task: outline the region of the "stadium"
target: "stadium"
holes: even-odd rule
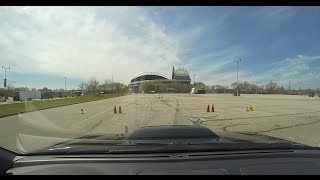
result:
[[[176,69],[173,66],[172,73],[172,78],[170,79],[164,76],[159,73],[144,73],[137,76],[130,81],[129,86],[129,92],[134,93],[144,92],[143,91],[142,84],[145,82],[151,82],[169,85],[170,86],[174,85],[183,86],[189,85],[191,81],[190,76],[188,72],[185,68],[180,67]]]

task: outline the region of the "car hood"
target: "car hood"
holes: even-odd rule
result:
[[[34,152],[34,154],[41,153],[45,154],[48,153],[86,153],[90,152],[95,153],[111,153],[119,152],[123,153],[128,152],[156,152],[157,149],[160,152],[187,151],[194,150],[192,151],[229,150],[267,148],[295,148],[299,147],[308,148],[308,146],[277,138],[264,135],[229,133],[219,136],[207,128],[199,126],[153,126],[149,127],[144,127],[136,130],[130,134],[90,134],[50,146]]]

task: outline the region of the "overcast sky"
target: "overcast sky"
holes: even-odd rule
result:
[[[302,88],[315,87],[315,76],[310,73],[320,71],[320,7],[314,7],[0,7],[0,65],[12,67],[8,74],[8,84],[12,83],[16,86],[59,88],[64,88],[64,76],[68,77],[67,88],[76,88],[80,82],[88,80],[91,76],[95,76],[99,81],[110,80],[113,73],[114,81],[128,84],[133,77],[144,72],[158,72],[170,78],[172,67],[185,67],[191,75],[196,74],[196,81],[202,81],[210,85],[218,84],[230,86],[236,79],[236,65],[233,61],[240,56],[242,60],[239,65],[239,79],[255,83],[262,84],[272,80],[287,87],[290,79],[292,88],[298,88],[300,82]],[[5,73],[2,69],[0,76],[2,80]],[[3,80],[0,84],[3,87]]]

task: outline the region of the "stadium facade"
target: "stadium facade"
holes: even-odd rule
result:
[[[129,92],[134,93],[143,92],[142,84],[145,82],[151,82],[168,84],[189,85],[191,81],[190,76],[188,72],[185,68],[180,67],[176,69],[173,67],[172,71],[172,75],[171,79],[168,78],[164,76],[159,73],[144,73],[137,76],[130,81],[129,86]]]

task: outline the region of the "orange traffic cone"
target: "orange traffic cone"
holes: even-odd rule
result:
[[[210,108],[208,104],[207,108],[207,112],[210,112]]]
[[[215,112],[214,107],[214,105],[212,105],[212,109],[211,112]]]
[[[119,108],[119,113],[122,113],[122,110],[120,105]]]
[[[117,113],[116,106],[114,106],[114,113]]]

